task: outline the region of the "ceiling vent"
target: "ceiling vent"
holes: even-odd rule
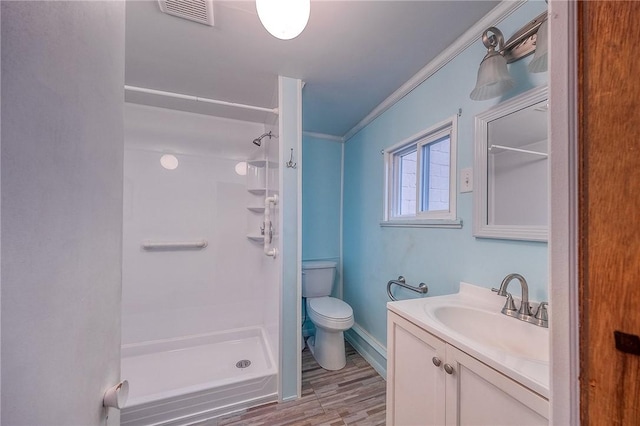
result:
[[[213,5],[212,0],[158,0],[161,11],[170,15],[186,19],[210,26],[214,26],[213,9]]]

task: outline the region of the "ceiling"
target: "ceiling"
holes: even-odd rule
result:
[[[303,79],[303,131],[343,136],[372,110],[451,44],[470,27],[497,5],[499,1],[371,1],[361,0],[339,1],[312,0],[310,21],[302,34],[295,39],[285,41],[274,38],[263,28],[258,18],[253,1],[220,1],[214,0],[215,27],[211,27],[161,13],[157,1],[128,1],[126,13],[126,85],[135,86],[270,108],[277,107],[277,75]],[[270,124],[276,122],[273,114],[138,93],[126,92],[126,101]]]

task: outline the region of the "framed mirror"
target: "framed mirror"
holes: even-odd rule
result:
[[[474,209],[474,236],[481,238],[492,238],[537,241],[547,241],[548,235],[549,186],[548,179],[548,93],[546,85],[531,90],[495,106],[489,110],[476,116],[475,122]]]

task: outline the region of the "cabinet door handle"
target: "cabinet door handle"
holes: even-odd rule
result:
[[[454,368],[449,364],[445,364],[444,367],[445,372],[448,374],[453,374],[454,370]]]
[[[441,360],[437,357],[433,357],[432,360],[433,364],[437,367],[439,367],[441,364]]]

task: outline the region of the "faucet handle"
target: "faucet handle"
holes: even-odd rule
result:
[[[508,315],[510,315],[505,311],[516,312],[517,310],[513,298],[511,294],[511,293],[506,292],[506,301],[504,306],[502,310],[502,312]]]
[[[533,319],[528,322],[530,322],[541,327],[548,328],[548,314],[546,306],[548,306],[548,302],[543,302],[539,304]]]
[[[502,313],[506,315],[513,316],[514,313],[518,311],[516,307],[512,296],[511,293],[505,291],[503,290],[502,294],[499,289],[493,288],[491,290],[501,296],[505,296],[507,298],[504,306],[502,310]]]
[[[538,306],[534,317],[539,320],[548,321],[548,314],[547,310],[548,302],[541,302]]]

